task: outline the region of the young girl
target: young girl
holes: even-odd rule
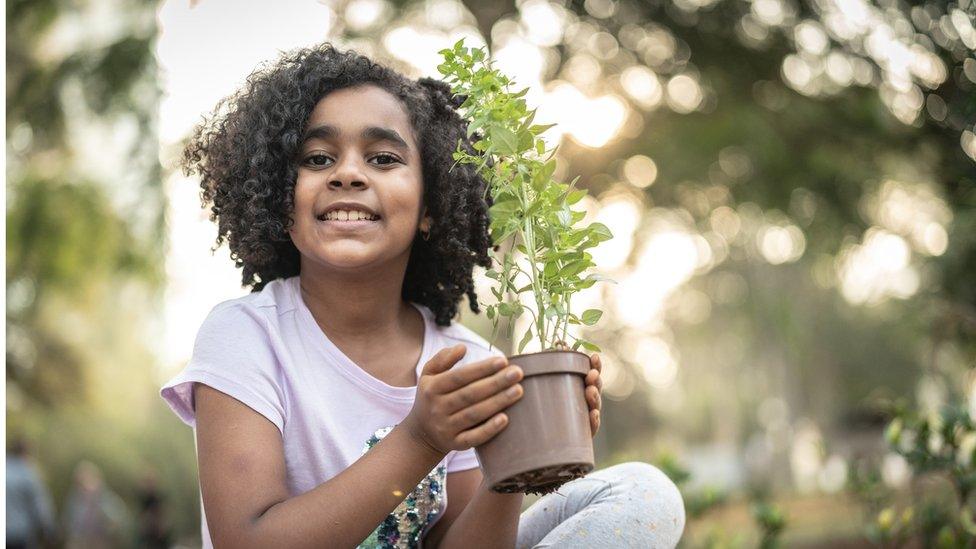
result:
[[[544,497],[521,515],[522,495],[492,493],[484,483],[473,448],[506,428],[505,409],[521,397],[521,370],[475,333],[452,321],[464,295],[475,313],[479,312],[471,273],[474,265],[490,266],[488,220],[483,181],[470,166],[451,166],[459,138],[473,155],[466,123],[455,110],[462,102],[444,82],[426,78],[415,81],[352,51],[338,51],[328,44],[287,54],[275,65],[250,75],[243,89],[219,104],[213,116],[199,127],[185,151],[184,170],[201,176],[203,202],[219,225],[217,246],[226,240],[251,294],[217,304],[202,324],[188,366],[162,388],[161,395],[196,434],[205,547],[531,547],[673,547],[682,533],[685,512],[677,489],[660,471],[644,463],[629,463],[594,472]],[[600,425],[600,359],[593,354],[585,388],[594,435]]]

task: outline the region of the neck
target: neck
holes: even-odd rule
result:
[[[377,336],[386,336],[398,333],[413,313],[412,307],[402,299],[401,293],[406,267],[406,261],[394,267],[387,266],[367,272],[341,272],[312,267],[303,258],[300,276],[301,296],[315,319],[330,338],[352,343],[369,340],[374,341]]]

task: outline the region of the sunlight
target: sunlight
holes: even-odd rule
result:
[[[602,200],[601,206],[596,215],[596,220],[606,225],[613,234],[613,238],[592,249],[591,252],[598,269],[608,271],[618,268],[627,260],[633,248],[634,233],[639,225],[642,215],[643,205],[629,193],[619,193]]]
[[[877,227],[871,227],[865,234],[861,244],[850,245],[841,251],[837,259],[837,273],[843,295],[849,302],[857,304],[877,304],[891,297],[904,299],[913,296],[919,287],[919,275],[915,268],[910,265],[911,252],[908,243],[900,236]]]
[[[547,132],[546,136],[556,140],[564,134],[568,134],[578,143],[591,148],[599,148],[605,145],[618,134],[626,118],[627,108],[625,104],[618,96],[611,94],[593,98],[586,97],[573,85],[563,81],[557,81],[549,91],[545,101],[540,105],[537,119],[548,121],[543,123],[555,122],[559,124]]]
[[[536,45],[547,47],[555,46],[561,42],[568,15],[563,7],[545,0],[529,0],[524,2],[519,6],[520,18],[522,22],[522,26],[528,38]]]
[[[627,94],[637,102],[640,107],[646,110],[652,110],[660,104],[663,97],[663,89],[656,74],[646,66],[636,65],[624,70],[620,77],[621,84]]]
[[[650,158],[644,155],[634,155],[626,160],[623,165],[622,173],[627,182],[638,188],[645,188],[653,184],[657,177],[658,171],[656,163]]]

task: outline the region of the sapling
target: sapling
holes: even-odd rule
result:
[[[522,351],[534,335],[543,350],[570,348],[567,339],[572,339],[571,349],[600,350],[598,346],[570,332],[569,325],[595,325],[603,314],[600,309],[587,309],[577,316],[571,308],[572,295],[606,278],[596,273],[586,273],[595,265],[588,250],[613,236],[605,225],[595,221],[584,227],[576,226],[586,213],[570,208],[586,195],[587,190],[574,188],[579,176],[567,184],[553,180],[556,163],[554,156],[558,146],[548,149],[541,134],[556,124],[533,124],[536,110],[527,110],[524,96],[529,88],[514,92],[510,91],[513,81],[493,67],[484,49],[464,47],[462,38],[452,48],[439,51],[445,61],[437,67],[456,96],[467,96],[459,110],[469,122],[466,135],[478,137],[472,145],[479,155],[470,154],[459,144],[453,156],[456,164],[472,164],[486,182],[486,198],[490,194],[492,204],[489,210],[491,238],[498,251],[493,253],[493,266],[485,274],[495,281],[491,289],[496,301],[485,308],[493,324],[493,337],[502,318],[508,318],[508,334],[511,339],[515,320],[527,312],[533,317],[531,324],[519,341],[518,352]],[[531,294],[530,306],[524,306],[519,296],[527,292]]]

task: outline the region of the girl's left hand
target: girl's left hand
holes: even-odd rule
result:
[[[600,375],[602,367],[601,359],[598,354],[594,353],[590,358],[591,368],[585,379],[585,392],[586,400],[590,410],[589,414],[592,436],[595,436],[600,426],[600,411],[602,403],[602,398],[601,394],[603,382]]]

